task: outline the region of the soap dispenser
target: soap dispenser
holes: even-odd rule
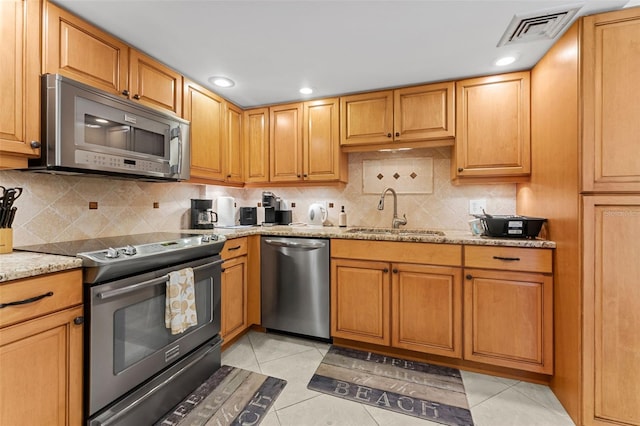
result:
[[[341,206],[341,211],[339,214],[339,220],[338,218],[339,227],[346,227],[347,225],[347,216],[343,206]]]

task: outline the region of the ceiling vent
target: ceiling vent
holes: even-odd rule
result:
[[[582,6],[550,10],[514,16],[507,29],[498,43],[498,47],[516,43],[544,40],[550,40],[557,36],[561,31],[567,27]]]

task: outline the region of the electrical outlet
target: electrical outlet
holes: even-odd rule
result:
[[[473,215],[476,214],[483,214],[486,209],[486,200],[484,199],[479,199],[475,200],[470,200],[469,203],[469,214]]]

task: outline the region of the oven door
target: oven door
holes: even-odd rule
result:
[[[220,295],[221,263],[220,256],[216,255],[167,268],[93,286],[88,289],[88,378],[88,415],[93,414],[171,365],[219,333],[220,329]],[[172,335],[165,325],[165,306],[167,273],[187,267],[193,268],[198,323],[180,334]]]

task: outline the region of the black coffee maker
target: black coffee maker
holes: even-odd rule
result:
[[[212,200],[208,199],[191,199],[191,229],[214,229],[214,223],[217,222],[217,213],[212,210]]]
[[[269,191],[264,191],[262,194],[262,204],[264,208],[264,220],[263,225],[269,226],[278,224],[287,225],[292,222],[292,211],[284,209],[284,202],[282,202],[281,198]]]

